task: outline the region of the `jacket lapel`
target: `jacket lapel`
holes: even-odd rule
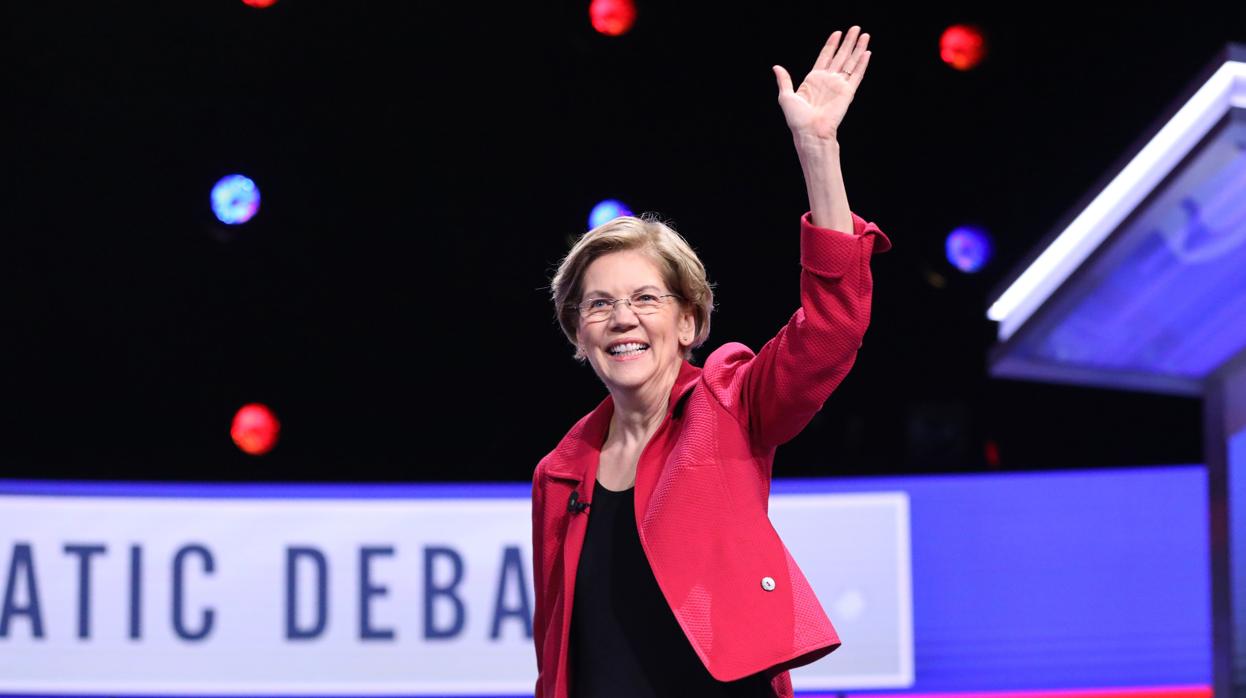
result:
[[[670,397],[668,403],[668,415],[672,412],[678,403],[694,386],[702,371],[702,369],[693,365],[685,360],[682,364]]]
[[[696,367],[684,361],[668,401],[667,415],[663,423],[643,450],[637,466],[634,497],[634,513],[643,548],[644,542],[644,528],[650,497],[664,469],[666,457],[670,452],[669,440],[677,437],[672,430],[673,415],[680,403],[694,387],[702,369]]]
[[[601,449],[613,410],[612,398],[607,396],[592,412],[577,423],[556,448],[545,470],[548,477],[565,481],[584,500],[591,500]],[[575,586],[576,570],[587,527],[588,513],[573,514],[567,511],[568,521],[563,540],[562,622],[560,643],[563,661],[555,678],[553,696],[566,696],[569,692],[569,668],[566,664],[569,651],[569,638]],[[570,502],[551,500],[548,505],[566,508]],[[567,488],[559,487],[559,496]]]
[[[582,500],[591,501],[602,448],[613,412],[613,399],[608,395],[593,411],[580,420],[559,444],[546,464],[545,473],[549,477],[569,482]],[[654,456],[666,452],[661,443],[667,437],[666,430],[671,414],[681,399],[691,391],[702,370],[684,360],[669,399],[666,419],[645,450],[638,467],[635,497],[638,526],[660,470],[661,460]],[[576,574],[589,518],[586,512],[582,514],[567,514],[569,518],[563,544],[563,608],[562,647],[567,656]],[[555,683],[569,681],[568,672],[560,671]],[[551,506],[567,507],[566,502],[550,501]],[[566,695],[566,689],[560,692],[556,687],[554,695]]]

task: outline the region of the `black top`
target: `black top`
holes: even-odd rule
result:
[[[576,576],[570,638],[571,698],[708,697],[757,698],[770,696],[769,683],[760,672],[731,683],[714,680],[696,654],[664,598],[640,544],[634,513],[634,487],[617,493],[595,481],[585,538]]]

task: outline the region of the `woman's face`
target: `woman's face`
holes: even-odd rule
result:
[[[594,370],[611,391],[637,389],[672,373],[677,374],[684,348],[690,344],[695,334],[695,317],[677,298],[665,298],[661,307],[651,314],[636,314],[626,302],[618,301],[608,316],[600,320],[580,318],[577,339]],[[628,250],[602,255],[590,264],[583,277],[581,302],[597,297],[618,299],[627,298],[640,291],[661,295],[670,293],[655,262],[642,251]],[[613,354],[610,347],[631,342],[641,343],[643,350]]]

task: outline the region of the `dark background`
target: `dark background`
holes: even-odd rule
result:
[[[808,208],[799,167],[778,103],[771,64],[784,64],[799,82],[830,32],[857,23],[872,35],[870,68],[841,130],[842,158],[852,208],[887,231],[896,248],[873,259],[876,288],[873,321],[854,370],[811,425],[777,453],[778,476],[989,470],[985,444],[995,443],[1003,470],[1196,462],[1202,458],[1198,400],[990,379],[984,368],[995,325],[984,318],[990,292],[1175,99],[1227,41],[1246,41],[1246,4],[1189,2],[1119,10],[1084,4],[905,8],[861,2],[643,3],[631,34],[609,39],[591,30],[586,2],[482,4],[283,1],[261,12],[235,2],[5,4],[1,356],[0,477],[312,481],[523,480],[573,423],[606,395],[590,367],[578,365],[555,322],[545,285],[596,201],[611,196],[664,216],[699,250],[718,292],[712,336],[697,358],[730,339],[759,349],[798,305],[798,216]],[[217,178],[235,171],[254,178],[264,194],[259,215],[227,237],[211,215],[207,194]],[[227,434],[234,411],[251,400],[270,404],[283,423],[280,445],[263,458],[242,454]],[[994,234],[999,256],[978,276],[960,274],[943,259],[944,235],[965,222],[982,224]],[[938,60],[938,35],[953,22],[975,22],[987,31],[992,53],[979,70],[958,74]]]

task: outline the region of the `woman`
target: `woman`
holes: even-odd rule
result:
[[[804,427],[851,368],[868,324],[872,283],[868,259],[891,245],[878,228],[850,212],[838,160],[837,130],[869,63],[868,36],[855,27],[832,34],[798,91],[783,67],[774,66],[781,105],[802,165],[812,210],[801,218],[801,307],[782,330],[756,354],[740,343],[724,344],[697,369],[687,359],[708,336],[712,297],[702,263],[681,236],[655,220],[619,217],[583,235],[564,259],[551,285],[560,323],[580,359],[587,359],[610,393],[595,410],[580,420],[536,469],[533,482],[534,638],[538,660],[537,698],[624,696],[792,696],[788,669],[810,663],[840,646],[838,635],[766,516],[774,449]]]

